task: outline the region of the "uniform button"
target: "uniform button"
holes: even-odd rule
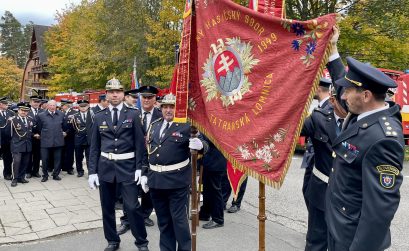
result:
[[[392,134],[392,135],[397,136],[397,132],[393,131]]]
[[[115,140],[116,141],[118,141],[117,137]]]
[[[389,122],[385,122],[385,125],[388,126],[391,124]]]
[[[341,210],[346,211],[346,208],[344,207],[341,208],[343,209]]]
[[[347,154],[344,154],[345,159],[347,156]]]
[[[117,149],[114,150],[117,151]]]
[[[158,157],[159,157],[159,154],[155,155]]]
[[[382,117],[383,120],[386,120],[386,117]]]
[[[386,132],[387,135],[391,135],[391,132],[389,131]]]
[[[367,122],[366,124],[365,122],[362,126],[365,128],[368,126]]]
[[[388,130],[392,130],[392,127],[388,126],[387,129]]]
[[[161,146],[162,145],[159,145],[159,149]]]
[[[334,168],[331,168],[331,171],[334,172]]]

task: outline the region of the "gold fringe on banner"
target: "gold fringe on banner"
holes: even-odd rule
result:
[[[222,149],[219,143],[215,139],[203,126],[193,119],[189,118],[190,123],[194,126],[198,128],[199,131],[207,136],[221,153],[224,155],[227,160],[231,162],[233,166],[248,175],[249,175],[263,183],[268,185],[276,189],[279,189],[283,183],[292,159],[294,152],[304,121],[308,114],[309,108],[313,99],[315,93],[317,89],[323,72],[331,52],[331,46],[329,41],[328,43],[322,59],[313,84],[313,87],[310,93],[306,104],[300,120],[295,133],[288,157],[286,161],[285,166],[281,175],[278,181],[274,181],[259,173],[249,168],[242,164],[226,151]]]

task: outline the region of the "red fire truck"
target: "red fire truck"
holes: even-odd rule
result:
[[[91,107],[97,105],[99,101],[99,96],[105,94],[105,90],[87,90],[89,91],[84,91],[84,93],[70,92],[72,93],[62,93],[56,94],[55,98],[54,98],[56,102],[61,102],[61,100],[69,100],[75,102],[79,100],[84,99],[89,101]]]

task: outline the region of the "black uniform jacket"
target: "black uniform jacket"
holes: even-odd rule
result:
[[[204,139],[209,144],[209,148],[205,155],[204,155],[202,159],[203,167],[206,171],[215,172],[225,172],[227,168],[227,160],[223,155],[206,136]]]
[[[33,119],[27,116],[26,118],[27,122],[27,126],[19,116],[15,116],[11,121],[13,130],[12,128],[12,136],[10,148],[12,153],[27,152],[31,152],[32,150],[32,132],[34,124],[34,123]]]
[[[64,141],[63,130],[65,127],[64,113],[60,111],[56,110],[54,114],[55,115],[51,115],[48,110],[37,114],[37,118],[36,123],[37,124],[36,131],[40,134],[41,138],[41,147],[46,148],[56,147],[60,147],[64,146]]]
[[[85,122],[82,117],[82,113],[78,112],[72,117],[71,122],[72,128],[74,129],[75,133],[75,144],[76,146],[83,145],[89,145],[91,144],[92,124],[92,119],[91,110],[86,111]]]
[[[161,139],[159,134],[164,120],[162,118],[152,122],[147,134],[147,142],[149,165],[173,165],[184,161],[190,158],[190,154],[189,141],[191,128],[189,123],[179,123],[173,122]],[[144,170],[144,174],[148,176],[148,186],[152,188],[161,189],[172,189],[181,188],[190,185],[192,172],[190,162],[185,166],[176,170],[164,172],[158,172],[150,169]],[[208,148],[208,143],[202,140],[204,147],[204,152],[206,152]]]
[[[391,103],[391,107],[387,109],[365,117],[345,128],[333,143],[333,149],[336,155],[328,185],[326,200],[326,219],[329,231],[335,241],[351,251],[361,251],[366,250],[374,251],[383,250],[390,246],[391,238],[389,227],[399,204],[400,198],[399,188],[402,182],[402,176],[401,172],[404,158],[404,143],[401,122],[401,117],[398,105]],[[348,124],[347,119],[343,124]]]
[[[120,113],[117,129],[114,129],[111,113],[107,107],[94,115],[94,122],[92,126],[92,137],[90,151],[89,174],[98,174],[100,180],[107,182],[129,182],[134,180],[135,176],[135,170],[142,170],[142,160],[146,153],[146,149],[144,143],[144,138],[142,126],[140,122],[138,110],[129,108],[124,105]],[[119,154],[132,153],[136,154],[134,158],[123,160],[110,160],[101,156],[101,152]]]
[[[333,160],[332,153],[332,144],[337,136],[337,131],[338,129],[332,106],[329,105],[324,108],[316,108],[309,117],[305,120],[301,135],[310,137],[315,152],[314,157],[315,168],[328,177],[330,174]],[[325,205],[325,195],[327,184],[316,176],[312,174],[308,182],[305,194],[305,197],[317,208],[324,211]]]
[[[9,119],[14,116],[15,116],[15,114],[14,112],[10,110],[6,110],[6,114],[5,118],[0,112],[0,127],[1,137],[0,135],[1,144],[9,144],[9,143],[11,139],[11,124]]]

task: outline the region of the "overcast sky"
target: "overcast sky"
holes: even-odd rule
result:
[[[13,15],[20,23],[24,25],[30,21],[32,21],[36,24],[43,25],[47,25],[56,24],[55,17],[57,10],[65,9],[68,4],[72,3],[77,4],[81,2],[81,0],[0,0],[0,16],[3,16],[5,11],[10,11]]]

